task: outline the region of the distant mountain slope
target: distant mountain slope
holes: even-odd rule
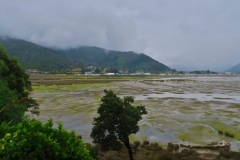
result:
[[[69,64],[73,65],[71,58],[70,58],[59,53],[51,49],[43,47],[27,41],[23,40],[8,38],[0,38],[0,42],[5,48],[10,56],[16,56],[22,64],[25,69],[37,69],[45,71],[59,70],[63,70],[67,68],[69,68]],[[79,62],[78,64],[74,64],[75,66],[79,67],[83,66],[83,64]]]
[[[63,50],[59,49],[52,49],[48,48],[23,40],[8,38],[0,38],[0,43],[4,45],[5,48],[10,56],[16,56],[23,65],[24,69],[37,69],[45,71],[62,70],[66,70],[70,68],[80,68],[84,66],[95,66],[104,68],[111,67],[115,67],[120,70],[122,69],[124,70],[137,71],[141,70],[145,72],[163,72],[171,70],[170,68],[163,64],[142,53],[139,54],[132,52],[108,51],[104,49],[96,47],[81,47]]]
[[[68,56],[76,60],[78,60],[84,63],[85,65],[90,66],[97,66],[105,68],[108,67],[115,67],[119,69],[136,71],[141,70],[147,72],[163,72],[171,70],[170,68],[163,64],[142,53],[138,54],[133,52],[127,52],[113,51],[109,50],[107,51],[101,48],[95,47],[81,47],[77,48],[64,50],[55,50],[58,52]]]
[[[73,61],[80,61],[86,65],[87,66],[97,66],[99,65],[99,61],[106,55],[106,51],[104,49],[96,47],[89,47],[83,46],[85,47],[81,47],[68,49],[63,50],[59,49],[55,49],[56,52],[60,53],[65,56],[69,57],[73,59]]]
[[[236,65],[226,71],[226,72],[239,73],[240,73],[240,63]]]
[[[142,70],[146,72],[164,72],[170,70],[170,68],[163,64],[142,53],[141,54],[137,54],[133,52],[124,52],[120,53],[115,51],[110,51],[110,53],[105,56],[104,59],[101,60],[100,64],[105,67],[110,66],[116,66],[117,68],[121,68],[125,70],[127,69],[131,69],[136,71],[138,70]]]

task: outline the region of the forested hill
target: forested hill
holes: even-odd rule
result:
[[[125,52],[106,50],[96,47],[81,47],[77,48],[64,50],[56,50],[66,56],[68,56],[75,60],[78,60],[84,63],[85,65],[90,66],[99,66],[103,68],[112,67],[116,67],[117,69],[128,70],[136,71],[141,70],[147,72],[163,72],[168,71],[171,69],[170,68],[163,64],[142,53],[138,54],[139,53],[129,52]]]
[[[17,39],[7,38],[0,38],[0,42],[8,52],[9,56],[16,56],[22,64],[25,69],[38,69],[43,71],[64,70],[70,66],[73,65],[72,59],[69,57],[63,55],[51,49],[26,41]],[[83,64],[79,62],[75,64],[73,64],[77,67],[81,67],[84,65]]]
[[[238,73],[239,75],[240,71],[240,63],[236,65],[226,71],[227,72]]]
[[[25,69],[37,69],[45,71],[62,70],[66,70],[72,68],[80,68],[84,66],[94,66],[104,68],[110,67],[114,67],[120,70],[138,71],[141,70],[145,72],[165,72],[171,70],[170,68],[163,64],[159,62],[144,54],[138,54],[133,52],[129,52],[111,51],[96,47],[81,47],[63,50],[47,48],[33,43],[22,40],[9,38],[0,38],[0,42],[5,48],[8,52],[10,56],[16,56],[22,64]]]

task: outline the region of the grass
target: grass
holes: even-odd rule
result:
[[[134,143],[132,142],[139,140],[144,141],[148,139],[144,136],[136,135],[134,134],[133,136],[133,134],[129,136],[130,143]]]
[[[162,92],[154,92],[154,94],[165,94]]]
[[[239,132],[240,134],[240,129],[238,128],[234,128],[236,127],[231,126],[228,124],[226,124],[220,121],[212,121],[208,122],[209,125],[213,127],[216,131],[221,131],[225,132],[226,131],[234,135],[234,139],[240,140],[240,136]]]
[[[159,76],[128,76],[130,75],[122,76],[124,75],[118,76],[119,75],[111,76],[102,75],[100,76],[88,76],[80,75],[80,76],[61,74],[36,74],[34,75],[30,75],[30,79],[33,85],[51,85],[55,84],[62,85],[76,84],[85,83],[106,83],[120,81],[133,81],[137,80],[146,79],[159,78]]]
[[[184,92],[171,92],[174,94],[184,94]]]
[[[99,96],[95,96],[94,99],[96,101],[100,101],[101,99],[101,97]]]
[[[231,104],[226,107],[230,108],[236,108],[240,109],[240,104]]]
[[[205,112],[205,117],[211,117],[213,114],[209,112]]]
[[[143,124],[139,127],[144,128],[148,127],[148,125],[147,124]]]
[[[184,131],[180,133],[176,134],[176,135],[179,139],[187,141],[192,143],[199,144],[204,144],[210,141],[216,141],[221,140],[221,137],[220,137],[213,132],[211,128],[203,125],[197,125],[195,126],[191,126],[187,128],[187,131]]]
[[[204,133],[213,133],[212,129],[206,126],[200,125],[196,125],[198,126],[193,126],[189,127],[189,131],[191,132]]]
[[[183,106],[179,106],[177,107],[180,112],[185,113],[189,113],[190,110],[191,112],[197,110],[193,108],[189,105],[184,106],[186,105]]]
[[[166,97],[164,98],[160,98],[158,99],[165,100],[183,100],[185,98],[173,97]]]
[[[87,110],[87,113],[94,113],[98,110],[94,108],[92,109]]]
[[[211,102],[205,102],[199,101],[198,101],[191,102],[191,105],[194,106],[200,106],[198,105],[205,106],[209,106],[207,105]]]
[[[232,100],[232,98],[228,98],[216,97],[212,97],[215,99],[223,99],[228,100]]]
[[[58,85],[42,86],[33,86],[33,90],[36,91],[41,92],[39,91],[56,92],[54,91],[64,89],[66,91],[70,90],[72,91],[84,88],[90,87],[95,89],[98,88],[98,89],[102,87],[109,87],[118,86],[117,84],[113,83],[94,83],[92,84],[82,84],[66,85]]]

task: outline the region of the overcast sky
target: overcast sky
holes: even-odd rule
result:
[[[240,0],[68,0],[0,0],[0,36],[8,36],[27,40],[45,46],[66,48],[86,45],[89,46],[96,46],[110,50],[127,51],[133,51],[139,53],[144,53],[164,64],[172,68],[179,70],[204,70],[223,71],[239,63],[240,63]]]

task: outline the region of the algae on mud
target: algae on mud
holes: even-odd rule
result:
[[[100,99],[103,95],[103,89],[112,89],[119,97],[128,96],[135,96],[135,104],[140,104],[145,105],[149,114],[140,122],[140,131],[135,135],[131,135],[130,139],[135,140],[139,136],[143,140],[148,140],[160,143],[166,143],[170,141],[177,143],[183,140],[193,144],[202,144],[210,142],[220,142],[223,140],[230,142],[237,141],[237,145],[231,149],[236,150],[240,149],[240,121],[239,115],[240,113],[240,101],[236,97],[240,94],[236,91],[236,87],[240,87],[240,77],[218,77],[210,78],[204,77],[202,78],[192,78],[194,83],[186,81],[179,83],[172,81],[144,83],[136,81],[119,81],[108,83],[95,83],[85,84],[65,85],[43,86],[33,87],[34,91],[32,95],[40,104],[40,116],[36,118],[45,121],[51,117],[55,121],[62,122],[65,128],[69,130],[76,129],[76,133],[82,135],[85,142],[91,142],[89,135],[91,131],[93,118],[97,115],[96,111],[100,104]],[[219,130],[229,132],[235,136],[233,138],[218,134]],[[222,97],[219,99],[208,99],[208,97]],[[199,96],[185,97],[190,94]]]

